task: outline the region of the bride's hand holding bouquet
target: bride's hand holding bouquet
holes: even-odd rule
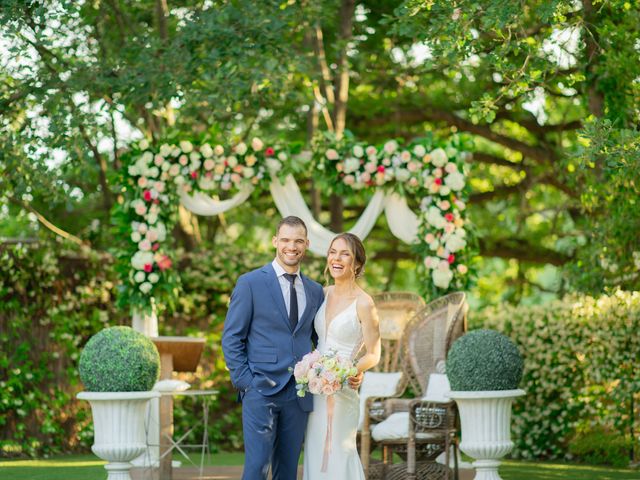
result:
[[[293,371],[296,381],[297,395],[301,397],[305,396],[307,392],[314,394],[332,395],[348,385],[348,378],[357,375],[357,369],[351,360],[338,355],[334,350],[330,350],[322,355],[318,350],[314,350],[303,357],[295,366]]]

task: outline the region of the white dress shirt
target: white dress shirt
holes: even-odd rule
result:
[[[286,272],[282,266],[274,258],[272,265],[277,276],[284,300],[287,312],[288,314],[290,310],[290,293],[291,283],[284,276]],[[306,307],[306,296],[303,283],[300,276],[300,270],[294,273],[298,276],[295,281],[295,286],[298,308],[298,321],[299,321]]]

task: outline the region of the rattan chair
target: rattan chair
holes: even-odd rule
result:
[[[369,397],[390,397],[399,396],[403,391],[406,385],[406,380],[399,366],[402,335],[407,324],[414,315],[426,305],[424,301],[418,294],[407,292],[385,292],[372,295],[377,310],[380,323],[381,345],[382,349],[380,361],[376,367],[365,373],[360,390],[360,410],[358,432],[361,434],[366,402]],[[357,441],[361,449],[361,436],[359,435]]]
[[[437,299],[427,305],[414,316],[406,326],[401,341],[399,365],[403,373],[402,393],[412,393],[414,399],[400,398],[369,398],[364,409],[364,416],[361,434],[361,458],[366,477],[370,479],[423,478],[450,478],[449,459],[450,446],[454,446],[454,455],[456,455],[457,413],[454,402],[429,402],[421,399],[427,392],[427,385],[430,375],[441,369],[451,344],[466,331],[466,318],[467,306],[464,293],[456,292]],[[391,438],[384,438],[374,442],[373,446],[382,450],[382,462],[372,464],[371,459],[371,436],[374,429],[382,430],[381,422],[393,420],[392,414],[404,412],[406,434]],[[435,463],[435,458],[445,451],[446,465]],[[405,459],[405,464],[392,464],[394,453]],[[457,479],[457,462],[453,474]]]
[[[407,292],[382,292],[372,296],[377,310],[380,323],[380,332],[382,349],[380,362],[372,371],[383,372],[394,372],[399,370],[398,364],[402,335],[409,320],[426,305],[424,301],[418,294]]]

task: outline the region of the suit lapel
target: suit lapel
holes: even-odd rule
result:
[[[265,284],[273,299],[275,304],[280,312],[283,320],[289,325],[289,321],[285,303],[279,281],[273,268],[270,264],[264,266],[262,270],[265,275]]]

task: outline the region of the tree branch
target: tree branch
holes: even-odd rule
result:
[[[524,240],[518,239],[510,239],[498,240],[494,242],[482,238],[479,239],[480,255],[501,258],[514,258],[525,262],[541,264],[563,265],[571,261],[573,257],[562,253],[533,244],[528,243]]]
[[[72,242],[82,246],[88,246],[91,244],[87,241],[80,238],[56,226],[29,204],[9,195],[9,200],[16,205],[26,210],[35,215],[38,221],[48,229],[57,235],[62,237]]]
[[[341,138],[345,128],[349,85],[349,67],[347,59],[347,51],[353,32],[353,19],[355,11],[355,0],[342,0],[340,10],[339,17],[340,21],[338,39],[340,46],[340,51],[337,63],[337,75],[334,88],[336,97],[333,115],[333,121],[337,138]]]
[[[335,100],[334,91],[332,85],[331,73],[327,63],[324,46],[322,29],[318,23],[314,26],[313,39],[314,50],[320,67],[321,75],[321,87],[325,98],[329,104],[334,104]]]

